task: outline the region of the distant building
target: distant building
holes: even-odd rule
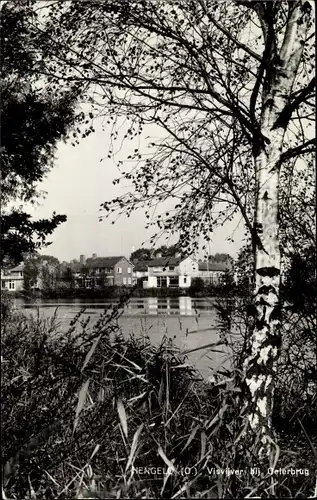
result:
[[[148,264],[152,261],[148,260],[143,260],[145,261],[139,261],[134,264],[133,274],[134,278],[134,283],[138,283],[143,282],[148,280]]]
[[[200,277],[207,283],[218,285],[223,281],[225,275],[228,271],[232,271],[232,264],[229,262],[199,262],[199,271],[198,276]]]
[[[183,258],[185,257],[161,257],[137,263],[134,270],[136,280],[143,280],[143,288],[190,288],[192,277],[198,276],[198,263],[190,257]]]
[[[86,288],[101,288],[105,286],[133,286],[133,264],[123,256],[98,257],[94,253],[92,258],[87,258],[83,255],[80,256],[80,263],[78,263],[72,268],[75,272],[75,278],[77,285]]]
[[[6,271],[1,268],[1,290],[8,290],[9,292],[22,291],[24,288],[24,265],[22,264],[11,269]]]

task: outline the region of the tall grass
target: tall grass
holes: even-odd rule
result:
[[[309,469],[309,475],[272,476],[268,471],[270,464],[263,464],[259,475],[252,475],[251,468],[258,466],[254,449],[242,448],[238,440],[243,424],[239,394],[239,368],[234,364],[231,370],[221,369],[212,382],[206,382],[168,338],[164,338],[160,345],[153,347],[149,338],[123,337],[117,324],[124,302],[123,298],[117,309],[111,312],[106,310],[93,327],[78,313],[67,332],[63,333],[56,317],[44,321],[40,316],[31,318],[7,309],[2,326],[1,348],[2,352],[2,438],[3,494],[8,498],[159,498],[218,498],[299,496],[312,495],[314,490],[314,443],[308,430],[302,441],[293,432],[290,444],[287,428],[285,436],[277,429],[276,466]],[[242,469],[242,474],[230,474],[226,469]],[[283,405],[290,393],[281,395]]]

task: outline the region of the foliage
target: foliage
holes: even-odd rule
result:
[[[191,282],[191,284],[188,290],[189,295],[192,296],[196,296],[203,293],[204,292],[206,287],[205,284],[204,280],[200,277],[194,277]]]
[[[165,245],[161,245],[161,246],[155,249],[147,248],[140,248],[131,253],[130,260],[149,260],[155,258],[159,255],[162,257],[173,257],[180,252],[180,248],[179,244],[169,246]]]
[[[30,256],[25,259],[23,272],[24,276],[24,288],[28,293],[40,280],[40,288],[46,290],[52,290],[56,285],[59,278],[60,270],[60,264],[58,259],[55,256],[35,254],[37,255]]]
[[[175,254],[177,254],[181,252],[180,246],[179,242],[178,244],[172,245],[171,246],[163,245],[158,248],[154,250],[153,254],[154,258],[160,255],[164,258],[167,257],[175,257]]]
[[[308,248],[303,248],[301,253],[294,253],[291,257],[291,262],[286,277],[285,283],[282,290],[283,294],[282,293],[283,298],[291,304],[294,311],[302,315],[306,314],[309,315],[313,314],[316,310],[316,299],[317,295],[316,290],[316,246]]]
[[[207,0],[190,1],[148,0],[114,3],[106,0],[102,2],[51,2],[43,20],[44,33],[40,40],[41,52],[35,70],[39,74],[48,74],[56,86],[62,82],[68,88],[86,85],[85,97],[92,107],[87,114],[88,120],[101,115],[106,116],[111,128],[110,158],[114,153],[116,140],[132,139],[131,169],[122,172],[121,180],[133,187],[129,192],[101,206],[107,214],[117,211],[129,216],[136,209],[145,207],[149,225],[158,224],[158,236],[161,231],[178,232],[184,253],[197,249],[202,235],[207,243],[214,228],[233,218],[239,211],[252,239],[255,259],[254,274],[257,295],[253,309],[259,320],[247,324],[246,333],[253,344],[252,355],[245,358],[244,373],[249,384],[238,384],[228,398],[229,411],[235,411],[225,431],[230,433],[230,460],[238,465],[235,428],[240,422],[242,401],[235,403],[242,385],[247,406],[243,408],[253,426],[262,432],[257,442],[265,442],[269,452],[270,420],[275,382],[274,371],[278,356],[280,335],[275,314],[278,310],[280,265],[279,232],[287,233],[287,217],[291,218],[295,211],[279,210],[279,201],[284,197],[284,206],[294,198],[294,190],[289,191],[286,179],[294,180],[294,168],[299,170],[299,158],[306,162],[310,173],[314,141],[309,129],[314,118],[315,101],[313,9],[310,2],[254,2],[250,0],[222,2]],[[153,125],[153,137],[141,142],[147,124]],[[252,447],[242,446],[242,456],[250,459]],[[168,201],[171,208],[159,213],[158,204]],[[267,412],[261,412],[260,400],[266,402]],[[275,494],[272,484],[264,493]],[[305,196],[301,196],[296,208],[302,206]],[[242,496],[247,494],[236,489],[234,493]],[[235,308],[231,297],[229,311]],[[268,359],[261,358],[264,348]],[[218,492],[226,489],[221,482]],[[118,167],[122,167],[123,160],[119,158]],[[208,437],[201,437],[201,443],[205,443]]]
[[[1,266],[19,264],[26,253],[33,252],[38,248],[49,244],[46,239],[61,223],[66,221],[66,216],[53,213],[51,218],[34,221],[22,208],[12,208],[12,203],[21,202],[33,202],[40,195],[37,186],[44,178],[52,167],[57,143],[67,137],[68,129],[75,124],[75,105],[78,95],[71,90],[55,89],[47,81],[34,75],[34,66],[39,57],[35,48],[37,37],[32,25],[36,20],[36,15],[31,2],[7,2],[1,6],[1,102],[0,106],[2,126],[1,141],[1,200],[2,204],[1,223],[2,240],[1,251]]]
[[[107,123],[113,125],[112,140],[122,142],[121,129],[126,140],[130,141],[135,151],[126,159],[134,163],[132,168],[122,172],[121,179],[135,188],[110,203],[106,202],[102,206],[109,215],[113,210],[128,215],[139,207],[146,207],[149,225],[157,224],[159,231],[179,232],[182,249],[197,246],[201,235],[208,241],[214,228],[230,219],[239,210],[249,231],[253,234],[255,190],[254,161],[263,143],[261,120],[266,93],[271,84],[278,57],[272,56],[282,44],[285,27],[293,6],[287,2],[265,2],[262,6],[250,1],[221,2],[201,0],[196,2],[161,0],[144,0],[140,2],[119,3],[107,2],[54,2],[44,24],[50,36],[42,38],[43,60],[47,70],[55,81],[90,83],[88,100],[92,103],[92,114],[108,116]],[[277,160],[281,178],[289,178],[290,164],[300,157],[310,160],[314,143],[309,130],[314,112],[313,43],[312,24],[310,20],[303,54],[298,67],[292,92],[285,104],[280,120],[287,131],[283,136],[283,145]],[[151,137],[140,146],[137,140],[142,137],[148,124],[154,124],[156,140]],[[158,213],[157,204],[167,200],[173,209]],[[113,157],[115,148],[112,143],[108,156]],[[272,36],[266,37],[268,25]],[[258,31],[257,23],[261,24],[263,31]],[[124,160],[118,159],[120,169]]]
[[[74,272],[71,266],[66,266],[62,272],[61,277],[61,281],[65,283],[69,286],[70,289],[73,289],[75,282]]]
[[[65,215],[58,215],[54,213],[50,219],[33,220],[29,214],[20,209],[14,209],[9,212],[4,208],[1,214],[1,245],[0,254],[1,266],[13,267],[23,261],[23,257],[28,254],[32,254],[41,247],[51,244],[46,240],[49,235],[51,235],[58,225],[67,219]]]
[[[226,295],[226,294],[230,295],[234,295],[236,292],[236,288],[233,274],[232,270],[227,269],[223,274],[221,277],[220,284],[220,289],[222,293],[222,294]]]
[[[233,261],[233,259],[229,254],[225,253],[217,253],[214,255],[209,255],[208,258],[210,260],[213,262],[221,262],[228,263]]]
[[[317,390],[316,377],[317,341],[316,306],[310,304],[316,304],[316,293],[313,287],[307,288],[306,294],[302,294],[300,306],[298,308],[298,297],[293,293],[292,286],[288,289],[290,280],[283,291],[283,296],[288,297],[289,303],[283,310],[280,327],[283,340],[280,357],[277,363],[275,375],[276,383],[276,396],[273,414],[273,421],[276,435],[287,433],[301,442],[305,438],[313,451],[316,455],[317,445],[315,430],[317,425]],[[250,353],[249,337],[253,327],[254,318],[252,313],[253,303],[248,284],[245,290],[240,291],[240,296],[218,298],[217,302],[219,337],[233,348],[233,363],[237,370],[242,370],[245,359]],[[305,273],[312,279],[311,269],[306,266]],[[243,394],[240,402],[243,403]]]
[[[251,491],[264,498],[287,496],[310,495],[314,486],[313,452],[295,429],[290,438],[297,444],[291,455],[288,451],[290,437],[286,429],[281,433],[277,427],[279,452],[276,467],[288,467],[290,462],[294,468],[310,469],[310,476],[284,476],[273,485],[265,464],[260,476],[252,476],[249,469],[257,464],[253,448],[243,451],[235,444],[238,437],[240,413],[239,393],[232,382],[239,372],[222,369],[206,383],[169,340],[164,339],[161,345],[152,346],[148,338],[122,337],[116,323],[125,297],[115,312],[106,311],[94,327],[78,314],[72,321],[69,329],[65,334],[55,316],[48,320],[14,313],[1,325],[2,371],[1,402],[3,436],[2,445],[2,460],[4,465],[3,484],[6,496],[13,499],[31,495],[35,498],[79,498],[89,493],[95,497],[146,498],[170,498],[174,495],[180,496],[186,490],[189,496],[209,497],[244,498]],[[169,459],[178,472],[169,476],[132,473],[132,467],[158,467],[167,469]],[[207,469],[231,467],[247,471],[242,476],[214,474]],[[291,394],[290,386],[286,385],[279,398],[283,405]],[[309,436],[313,437],[305,421],[305,425]],[[316,414],[309,412],[310,418],[315,418]],[[309,400],[302,409],[303,414]]]
[[[281,220],[280,231],[280,242],[282,251],[286,259],[291,259],[294,254],[299,255],[306,251],[310,252],[311,247],[316,247],[316,167],[315,162],[308,158],[299,163],[290,165],[290,172],[286,173],[282,183],[280,198],[280,216]]]
[[[10,316],[11,316],[13,307],[13,301],[12,294],[9,293],[8,290],[1,290],[1,296],[0,300],[1,310],[1,322],[5,323]]]
[[[207,246],[214,228],[223,224],[239,213],[252,240],[253,255],[254,323],[250,333],[251,354],[245,361],[244,371],[247,388],[245,413],[254,437],[259,429],[262,433],[259,443],[259,455],[272,455],[271,420],[274,395],[274,366],[278,358],[281,339],[278,327],[281,266],[280,234],[288,231],[285,216],[294,214],[278,208],[284,196],[284,206],[294,198],[294,190],[288,190],[301,161],[306,162],[311,172],[315,143],[310,127],[315,120],[314,35],[314,9],[310,2],[233,0],[227,2],[178,0],[147,0],[115,3],[106,2],[53,2],[45,24],[51,36],[43,40],[43,62],[55,81],[84,82],[90,87],[86,95],[93,108],[92,116],[107,116],[112,128],[109,157],[113,157],[125,140],[131,139],[134,152],[128,156],[126,169],[114,183],[122,181],[130,186],[128,192],[102,205],[105,216],[115,212],[129,217],[134,210],[144,207],[149,226],[155,225],[159,229],[152,242],[163,232],[177,233],[184,255],[199,249],[202,238]],[[152,125],[152,136],[143,141],[147,125]],[[123,166],[123,159],[117,155],[119,169]]]
[[[39,267],[37,261],[37,259],[33,258],[29,258],[25,260],[23,271],[24,285],[24,289],[26,292],[30,292],[36,286],[39,275]]]
[[[152,250],[149,248],[139,248],[131,253],[130,257],[130,261],[150,260],[152,256]]]

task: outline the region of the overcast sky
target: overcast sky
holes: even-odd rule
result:
[[[67,222],[60,225],[50,238],[52,244],[40,252],[55,256],[61,261],[65,260],[78,259],[80,254],[90,256],[95,252],[98,256],[117,255],[130,256],[133,247],[138,248],[155,232],[145,229],[146,220],[144,214],[141,210],[129,218],[121,216],[113,226],[108,218],[102,222],[98,222],[100,203],[109,200],[123,192],[123,188],[112,184],[113,179],[119,176],[119,172],[113,160],[109,159],[99,161],[108,155],[109,143],[109,134],[101,130],[101,126],[97,126],[95,133],[82,140],[78,146],[74,147],[69,142],[60,144],[57,151],[55,165],[46,179],[39,187],[47,192],[46,198],[42,200],[39,206],[28,208],[35,218],[50,217],[53,211],[67,215]],[[213,240],[210,246],[210,253],[225,252],[231,254],[234,258],[242,244],[243,232],[242,222],[236,229],[239,218],[233,223],[228,224],[214,233]],[[126,146],[120,157],[128,156],[130,152]],[[226,239],[231,235],[235,239],[234,244]],[[161,238],[158,245],[168,243]],[[176,242],[175,236],[170,243]],[[150,246],[149,242],[143,246]]]

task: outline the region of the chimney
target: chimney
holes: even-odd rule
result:
[[[83,266],[86,264],[86,256],[84,255],[80,255],[80,265]]]
[[[96,259],[97,258],[97,254],[95,253],[92,254],[92,259]]]
[[[161,252],[157,252],[155,256],[157,257],[155,258],[161,258],[162,257],[162,253]]]

